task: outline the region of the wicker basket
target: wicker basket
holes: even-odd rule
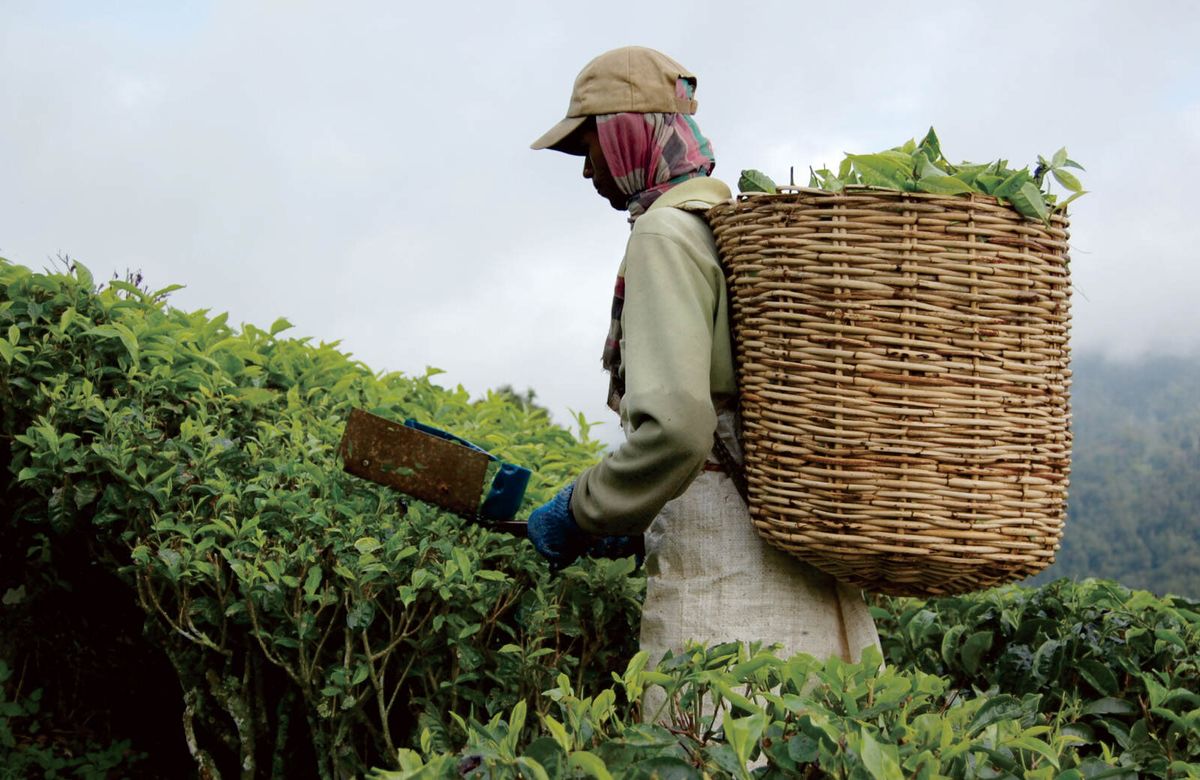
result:
[[[742,419],[752,520],[766,540],[846,582],[886,594],[937,595],[980,589],[1030,576],[1052,563],[1063,529],[1070,458],[1068,221],[1057,215],[1047,227],[984,195],[944,196],[853,187],[842,193],[797,188],[778,195],[743,195],[708,212],[728,276],[737,349]]]

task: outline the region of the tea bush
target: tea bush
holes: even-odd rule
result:
[[[249,325],[237,332],[220,316],[165,306],[164,295],[117,281],[98,290],[85,267],[41,275],[7,262],[0,265],[0,434],[5,435],[2,547],[6,626],[26,628],[5,633],[0,649],[12,664],[53,665],[33,639],[51,622],[44,607],[73,590],[77,609],[106,610],[106,603],[89,603],[85,578],[99,567],[122,584],[105,596],[136,601],[145,616],[145,636],[170,660],[182,689],[182,728],[188,751],[204,774],[341,776],[392,763],[419,725],[443,731],[452,715],[483,717],[527,699],[538,709],[536,695],[563,672],[585,691],[604,682],[631,654],[642,585],[629,561],[589,562],[553,580],[530,545],[415,502],[405,508],[393,492],[343,474],[334,449],[351,406],[434,422],[535,471],[531,501],[541,500],[596,457],[600,445],[550,424],[544,412],[497,394],[474,404],[461,389],[444,391],[424,376],[376,375],[332,346],[281,337],[286,320],[265,331]]]
[[[1200,773],[1200,604],[1175,596],[1159,598],[1145,591],[1134,591],[1110,581],[1085,580],[1079,584],[1060,579],[1036,589],[1011,586],[968,596],[929,600],[881,598],[875,612],[888,661],[944,677],[955,687],[985,686],[1015,697],[1040,692],[1042,713],[1057,718],[1083,744],[1114,753],[1139,768],[1143,776],[1171,777],[1171,766],[1181,761]]]
[[[526,709],[520,703],[506,719],[498,715],[486,724],[467,724],[468,744],[459,754],[406,750],[401,753],[402,771],[379,773],[381,780],[425,780],[456,777],[741,778],[829,777],[834,778],[1062,778],[1137,777],[1110,755],[1081,756],[1078,738],[1041,715],[1039,694],[1012,695],[953,691],[945,679],[916,670],[879,667],[880,653],[870,647],[858,665],[831,659],[823,663],[803,654],[784,660],[734,644],[705,649],[696,646],[652,671],[644,671],[645,655],[638,654],[612,687],[595,696],[578,696],[564,678],[546,695],[558,704],[558,714],[541,715],[539,731],[546,735],[525,741]],[[662,687],[666,702],[658,715],[661,725],[643,725],[635,707],[617,705],[637,700],[645,687]]]

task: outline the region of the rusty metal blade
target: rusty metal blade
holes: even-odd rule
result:
[[[347,472],[394,488],[413,497],[473,519],[480,506],[489,458],[487,454],[383,418],[360,409],[352,409],[340,446],[344,467]]]

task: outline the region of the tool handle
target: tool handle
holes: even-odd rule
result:
[[[406,426],[430,435],[464,446],[468,448],[488,455],[490,459],[495,460],[496,458],[478,446],[456,435],[435,427],[419,422],[413,418],[407,418],[404,423]]]
[[[494,530],[511,534],[518,537],[527,538],[528,534],[528,525],[526,521],[483,521],[485,526]],[[632,550],[640,562],[645,556],[644,536],[639,534],[632,541]]]

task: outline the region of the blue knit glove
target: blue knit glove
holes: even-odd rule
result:
[[[552,500],[530,513],[527,530],[528,537],[540,554],[550,562],[552,570],[557,571],[568,566],[581,556],[616,559],[638,555],[638,565],[642,564],[642,555],[634,536],[597,536],[587,533],[576,524],[570,509],[570,502],[574,487],[572,483],[565,486]]]
[[[570,502],[574,487],[573,481],[565,487],[551,500],[531,513],[528,522],[528,537],[538,552],[548,560],[553,570],[559,570],[571,564],[593,544],[595,538],[582,530],[575,521],[570,510]]]
[[[644,553],[639,538],[622,534],[621,536],[612,536],[594,537],[595,540],[585,553],[586,557],[599,558],[619,559],[631,556],[636,556],[637,567],[644,563]]]

